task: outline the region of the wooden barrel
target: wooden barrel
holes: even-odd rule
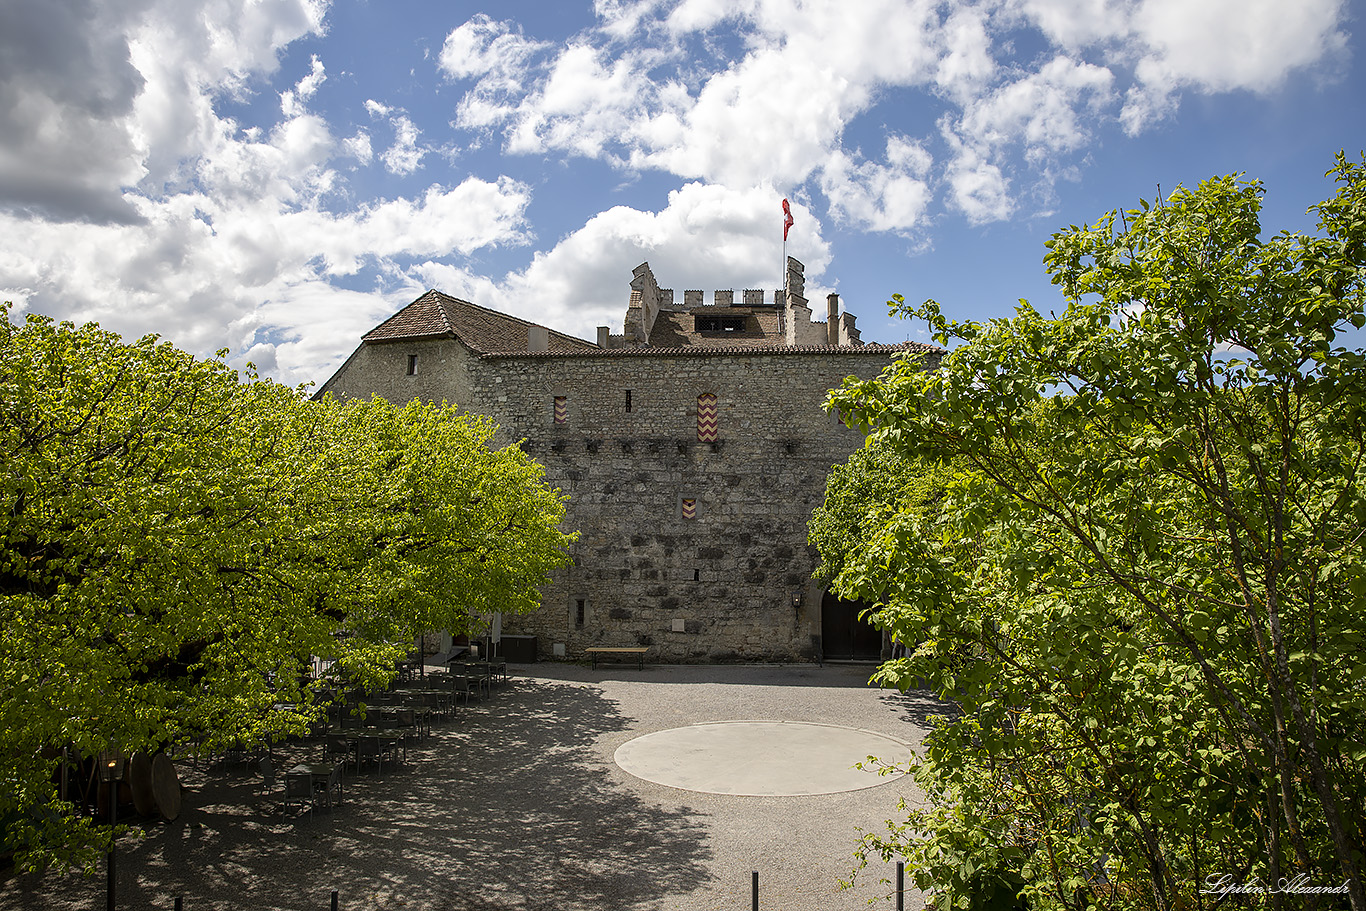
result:
[[[152,759],[152,786],[157,808],[165,820],[175,820],[181,812],[181,789],[173,763],[167,754],[160,752]]]

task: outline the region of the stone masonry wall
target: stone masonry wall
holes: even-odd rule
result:
[[[446,401],[468,409],[471,400],[469,363],[474,360],[473,354],[455,339],[430,339],[398,340],[376,344],[363,344],[348,360],[342,369],[320,389],[320,393],[329,392],[341,399],[354,398],[369,399],[373,394],[400,405],[415,398],[436,403]],[[407,375],[409,355],[417,355],[416,374]]]
[[[806,542],[806,521],[823,498],[827,473],[864,442],[862,436],[820,409],[827,391],[849,374],[871,378],[887,365],[886,355],[777,353],[673,356],[489,357],[471,361],[468,408],[491,415],[501,426],[499,445],[524,440],[524,448],[546,467],[549,482],[570,496],[564,528],[580,530],[573,566],[560,570],[543,592],[543,607],[537,614],[508,620],[508,632],[536,633],[544,656],[558,643],[571,658],[590,645],[651,645],[652,660],[798,660],[814,658],[820,648],[820,590],[810,579],[818,557]],[[715,393],[720,430],[718,443],[698,442],[698,395]],[[554,424],[554,398],[565,397],[566,422]],[[694,518],[687,518],[683,500],[694,501]]]

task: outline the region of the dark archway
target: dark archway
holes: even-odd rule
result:
[[[827,660],[880,660],[882,656],[883,633],[860,617],[871,605],[861,601],[845,601],[828,591],[822,597],[821,627],[822,631],[822,657]]]

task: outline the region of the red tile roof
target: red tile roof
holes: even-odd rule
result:
[[[455,337],[478,354],[497,352],[527,352],[528,330],[534,323],[454,298],[434,290],[429,291],[369,332],[362,338],[366,344],[417,338]],[[599,351],[597,344],[549,330],[549,354],[563,354],[578,351]]]

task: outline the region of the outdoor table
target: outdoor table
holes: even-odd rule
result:
[[[475,684],[476,688],[481,691],[487,689],[490,694],[494,677],[494,670],[488,661],[483,659],[467,659],[461,658],[453,660],[448,664],[449,672],[453,675],[463,675]]]
[[[364,760],[368,758],[376,758],[380,765],[382,771],[383,758],[386,754],[391,757],[393,762],[397,765],[399,758],[395,749],[402,739],[401,735],[394,733],[388,733],[375,730],[347,734],[347,742],[354,745],[357,761],[357,770],[359,771]],[[378,749],[376,753],[370,754],[360,748],[363,742],[373,742],[378,744]]]
[[[337,791],[337,801],[339,806],[343,801],[342,763],[302,763],[289,770],[290,774],[302,775],[306,774],[310,777],[312,785],[314,791],[322,789],[327,796],[327,806],[331,807],[331,791],[334,785]]]

